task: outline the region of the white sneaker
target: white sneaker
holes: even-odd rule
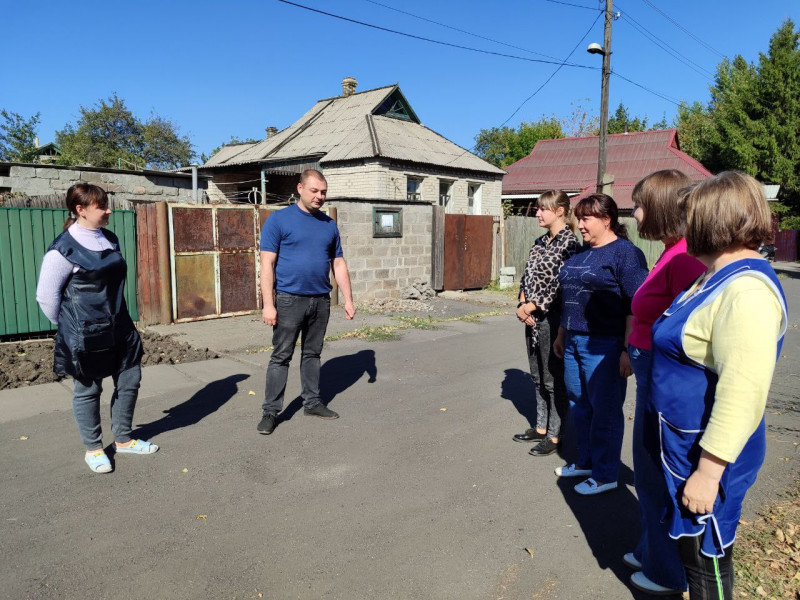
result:
[[[641,562],[635,558],[634,552],[630,552],[623,555],[622,562],[628,567],[634,570],[641,570],[642,566]]]
[[[557,467],[554,471],[557,476],[562,477],[585,477],[591,475],[591,469],[584,469],[580,468],[575,464],[569,464],[559,467]]]
[[[676,590],[665,587],[655,583],[650,580],[640,571],[632,574],[630,580],[631,585],[641,591],[654,595],[669,595],[682,594],[683,590]]]

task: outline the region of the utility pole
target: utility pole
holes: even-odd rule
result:
[[[613,0],[606,0],[604,27],[604,39],[602,53],[603,57],[602,70],[601,103],[599,147],[597,183],[597,192],[605,192],[606,155],[608,124],[608,113],[609,91],[611,44],[611,35],[613,15]]]

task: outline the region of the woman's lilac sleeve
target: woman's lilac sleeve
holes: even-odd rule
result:
[[[58,324],[58,316],[60,307],[62,290],[73,270],[73,265],[57,251],[51,250],[45,254],[42,263],[36,294],[36,299],[42,311],[49,320],[55,324]]]

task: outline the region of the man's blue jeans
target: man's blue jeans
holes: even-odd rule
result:
[[[601,483],[615,482],[618,478],[624,429],[623,407],[627,381],[619,373],[619,360],[622,348],[622,340],[616,337],[579,334],[567,331],[565,342],[565,382],[575,429],[578,452],[578,467],[592,468],[592,477]]]
[[[276,415],[282,410],[289,367],[298,338],[302,333],[300,370],[302,389],[303,406],[309,408],[320,403],[320,357],[330,312],[330,299],[329,295],[315,296],[301,296],[280,293],[276,294],[277,323],[273,330],[273,350],[267,370],[265,396],[262,413]]]
[[[680,559],[677,541],[669,537],[667,523],[661,518],[668,501],[668,493],[661,465],[657,463],[648,449],[659,445],[657,429],[647,427],[645,419],[647,408],[650,402],[650,375],[652,360],[652,352],[629,345],[629,354],[636,381],[636,403],[632,445],[635,487],[639,503],[642,533],[634,553],[635,557],[642,563],[642,571],[647,578],[660,585],[674,590],[686,590],[687,584],[684,566]]]

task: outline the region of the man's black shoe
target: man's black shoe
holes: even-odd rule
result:
[[[272,414],[268,414],[263,416],[257,427],[257,431],[262,434],[267,435],[271,434],[274,430],[276,426],[277,416]]]
[[[339,418],[339,414],[329,409],[328,407],[321,403],[313,405],[309,408],[304,408],[304,414],[310,416],[315,416],[326,419],[334,419]]]
[[[552,440],[548,438],[541,441],[529,451],[529,454],[535,456],[547,456],[554,453],[558,449],[559,445],[558,443],[552,441]]]
[[[520,434],[515,434],[513,437],[514,441],[521,442],[523,443],[541,440],[545,439],[547,433],[539,433],[534,429],[531,428]]]

